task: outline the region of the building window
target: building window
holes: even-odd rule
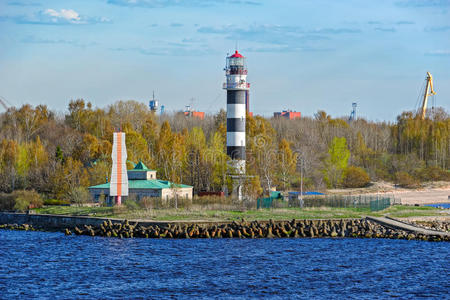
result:
[[[187,192],[185,195],[187,200],[189,197]]]

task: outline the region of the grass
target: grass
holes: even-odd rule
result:
[[[446,215],[443,210],[431,207],[401,206],[392,206],[382,211],[372,212],[367,208],[331,208],[327,207],[311,208],[291,208],[248,210],[207,210],[199,208],[181,209],[148,209],[129,210],[124,207],[119,208],[105,207],[87,207],[65,206],[50,206],[33,210],[40,214],[51,214],[81,216],[92,216],[110,218],[136,219],[162,221],[226,221],[239,220],[243,218],[247,220],[266,220],[270,219],[277,220],[304,219],[329,219],[352,218],[361,218],[367,216],[381,216],[386,215],[399,218],[417,216],[439,216]]]
[[[101,216],[114,217],[114,211],[113,207],[88,207],[66,206],[45,206],[45,207],[33,209],[34,212],[38,214],[54,214],[61,215],[82,216]]]
[[[392,206],[382,211],[382,215],[387,215],[391,217],[398,218],[414,217],[431,216],[446,216],[444,215],[450,216],[448,210],[444,210],[432,207],[424,206],[413,206],[395,205],[397,206]]]

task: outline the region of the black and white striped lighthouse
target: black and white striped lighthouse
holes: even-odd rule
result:
[[[246,146],[246,135],[245,131],[246,117],[246,109],[248,102],[248,97],[250,85],[247,81],[247,70],[244,57],[236,50],[234,54],[226,58],[226,82],[223,87],[227,92],[227,155],[232,159],[231,163],[234,168],[234,172],[239,175],[245,175]]]

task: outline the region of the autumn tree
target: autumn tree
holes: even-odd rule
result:
[[[243,194],[245,198],[248,198],[254,200],[261,196],[263,192],[259,176],[255,175],[257,176],[251,176],[247,178],[244,182],[243,189]]]
[[[265,193],[268,194],[274,185],[276,161],[277,157],[275,139],[275,131],[267,120],[263,117],[257,116],[254,118],[249,115],[246,123],[247,141],[247,172],[251,175],[258,175],[263,184]]]
[[[26,161],[27,169],[26,174],[24,174],[23,183],[23,188],[39,190],[40,191],[45,191],[48,184],[48,176],[50,165],[50,158],[46,148],[38,136],[35,141],[31,142],[26,145],[26,155],[27,163]]]
[[[230,189],[230,170],[226,153],[226,111],[222,110],[214,115],[206,115],[203,120],[187,117],[182,113],[168,113],[158,116],[150,112],[146,104],[136,101],[119,101],[105,108],[95,107],[84,99],[71,100],[65,115],[54,113],[44,105],[33,106],[25,104],[18,108],[12,107],[0,114],[0,193],[32,188],[48,197],[70,198],[71,191],[78,186],[84,187],[105,182],[110,170],[113,131],[120,129],[126,133],[127,139],[128,160],[136,162],[141,160],[147,165],[157,169],[159,178],[194,185],[196,190],[221,190]],[[246,127],[247,175],[252,178],[250,195],[261,195],[258,186],[267,194],[274,186],[284,189],[299,187],[299,164],[295,167],[295,154],[301,155],[305,186],[312,189],[345,185],[351,174],[348,164],[364,169],[372,180],[383,180],[416,184],[420,181],[439,180],[449,180],[448,170],[450,163],[450,116],[444,108],[433,108],[424,120],[418,119],[414,112],[405,112],[399,115],[396,122],[376,122],[360,118],[349,123],[347,117],[332,117],[324,111],[319,111],[312,117],[304,116],[300,119],[270,118],[247,116]]]
[[[329,147],[327,156],[323,163],[324,167],[323,171],[325,180],[328,186],[334,188],[338,186],[342,183],[343,176],[343,172],[347,167],[350,153],[347,147],[347,143],[345,137],[334,137]]]
[[[134,130],[128,124],[124,126],[124,130],[125,134],[128,160],[137,163],[140,161],[144,162],[147,165],[152,167],[155,165],[154,161],[149,152],[147,142],[140,133]]]
[[[211,183],[212,189],[216,191],[225,190],[225,186],[227,185],[228,161],[228,157],[225,150],[225,140],[220,132],[216,132],[209,142],[208,152],[206,155],[206,159],[210,162],[212,166]]]
[[[166,120],[161,126],[159,137],[156,147],[157,165],[162,178],[167,180],[171,180],[175,182],[180,182],[182,178],[182,168],[185,162],[186,154],[185,141],[181,133],[173,133],[169,124]]]
[[[370,179],[368,175],[365,171],[365,170],[359,167],[351,166],[349,166],[349,167],[345,169],[343,176],[343,186],[347,188],[361,188],[366,186],[370,183]]]
[[[279,181],[283,187],[283,191],[290,187],[290,183],[292,179],[296,174],[297,156],[292,150],[290,144],[287,140],[283,139],[278,145],[277,162],[277,177]]]
[[[50,180],[52,189],[50,192],[51,195],[59,199],[63,199],[70,200],[70,194],[75,188],[82,187],[88,187],[90,183],[89,180],[89,175],[86,168],[83,168],[83,165],[80,161],[72,159],[72,157],[68,157],[64,163],[58,163],[55,167],[54,173],[51,174]]]
[[[151,115],[148,115],[145,121],[142,126],[141,133],[143,137],[146,141],[148,145],[148,150],[151,157],[155,156],[156,149],[156,145],[158,141],[158,133],[159,127],[154,114],[149,114]]]
[[[142,128],[148,117],[151,113],[147,105],[141,102],[136,101],[132,100],[126,101],[118,101],[113,104],[109,106],[108,113],[110,119],[114,128],[119,129],[121,128],[123,124],[129,124],[134,131],[138,131]]]
[[[68,106],[69,114],[65,116],[66,123],[71,127],[76,130],[82,132],[89,132],[89,120],[92,114],[92,105],[90,102],[86,103],[83,99],[79,99],[75,100],[71,100]]]
[[[15,141],[3,139],[0,144],[0,187],[2,191],[7,192],[11,192],[15,190],[17,181],[17,165],[18,153],[19,145]]]
[[[109,179],[110,174],[111,170],[111,162],[107,160],[98,160],[100,161],[95,161],[91,167],[87,169],[89,176],[89,184],[92,185],[96,185],[104,183],[108,181]]]
[[[203,189],[209,189],[212,172],[211,162],[207,158],[207,145],[205,136],[202,129],[198,127],[194,127],[187,135],[186,142],[186,172],[186,176],[185,177],[186,181],[193,185],[195,190],[199,191]]]

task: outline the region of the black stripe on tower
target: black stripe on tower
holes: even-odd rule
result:
[[[245,90],[228,90],[227,93],[227,104],[245,104]]]
[[[245,132],[245,119],[243,118],[228,118],[227,121],[227,132]]]
[[[246,158],[246,153],[245,146],[227,146],[227,155],[232,158],[230,159],[237,160],[245,160]]]

